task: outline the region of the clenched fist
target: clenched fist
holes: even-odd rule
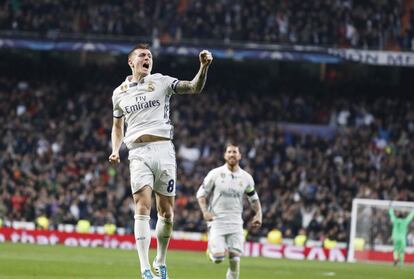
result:
[[[253,218],[251,223],[253,228],[260,228],[262,224],[262,219],[261,215],[255,215]]]
[[[208,211],[204,211],[203,214],[203,216],[204,220],[208,222],[213,221],[213,217],[212,213]]]
[[[199,57],[200,62],[202,66],[208,66],[212,63],[213,57],[211,53],[212,52],[206,51],[208,50],[204,50],[200,52]]]
[[[119,154],[115,153],[113,153],[109,156],[108,160],[109,158],[109,161],[111,164],[120,163],[120,158]]]

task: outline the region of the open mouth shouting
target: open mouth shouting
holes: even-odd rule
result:
[[[146,61],[143,65],[143,68],[149,70],[150,66],[151,65],[147,62]]]

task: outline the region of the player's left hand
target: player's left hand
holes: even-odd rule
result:
[[[118,153],[112,153],[109,157],[108,159],[111,164],[121,163],[120,162],[120,157]]]
[[[210,222],[213,221],[213,215],[212,213],[208,211],[204,211],[203,213],[203,217],[206,222]]]
[[[261,216],[254,216],[251,223],[253,229],[254,228],[260,228],[262,224],[262,220]]]
[[[211,53],[212,52],[206,51],[208,50],[204,50],[200,52],[199,56],[200,64],[203,66],[208,66],[212,63],[213,57]]]

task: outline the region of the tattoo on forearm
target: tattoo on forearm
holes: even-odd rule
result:
[[[180,93],[197,93],[201,92],[204,87],[205,84],[207,79],[207,74],[208,68],[206,67],[202,67],[196,75],[192,81],[180,81],[177,86],[177,92]]]
[[[206,82],[207,76],[207,69],[208,68],[204,67],[202,68],[201,68],[197,76],[196,75],[195,86],[196,92],[201,92],[202,88],[203,89]]]

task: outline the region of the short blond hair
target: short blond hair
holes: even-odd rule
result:
[[[149,44],[144,43],[140,43],[136,45],[135,45],[128,54],[128,59],[130,59],[133,54],[134,54],[135,50],[140,49],[145,49],[150,50]]]

